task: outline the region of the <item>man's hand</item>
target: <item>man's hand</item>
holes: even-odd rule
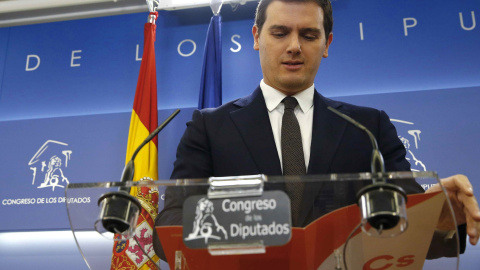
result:
[[[467,177],[463,175],[456,175],[439,180],[446,190],[453,207],[454,212],[457,225],[467,224],[467,234],[469,235],[470,243],[475,246],[478,241],[480,229],[480,211],[478,203],[473,193],[473,189],[471,184]],[[455,230],[453,220],[452,222],[450,211],[447,204],[444,204],[437,229],[444,230]],[[441,191],[441,187],[438,185],[434,185],[425,192],[428,193]]]

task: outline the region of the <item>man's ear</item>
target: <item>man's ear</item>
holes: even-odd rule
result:
[[[254,40],[254,44],[253,46],[254,50],[259,50],[259,42],[258,44],[259,33],[257,25],[254,25],[252,28],[252,32]]]
[[[330,33],[328,37],[328,38],[325,50],[323,54],[323,58],[327,58],[328,56],[328,51],[329,47],[332,42],[333,38],[333,33]]]

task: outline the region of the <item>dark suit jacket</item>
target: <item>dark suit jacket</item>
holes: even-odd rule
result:
[[[195,111],[179,144],[171,178],[175,179],[264,174],[272,176],[283,175],[263,94],[259,87],[251,95],[225,104],[218,108]],[[331,106],[358,121],[371,131],[378,141],[378,145],[384,157],[386,171],[410,171],[410,165],[405,158],[406,151],[387,115],[382,111],[370,108],[357,106],[332,100],[324,97],[315,90],[311,151],[307,175],[321,174],[371,172],[372,143],[366,133],[328,110],[326,106]],[[327,183],[308,183],[299,220],[292,222],[298,226],[304,226],[322,215],[343,206],[356,203],[355,191],[369,183],[361,183],[353,190],[338,185],[334,186]],[[157,218],[156,225],[168,225],[181,224],[182,220],[181,208],[184,200],[191,193],[177,188],[169,188],[166,193],[164,209]],[[421,187],[413,181],[403,187],[409,193],[424,192]],[[349,193],[350,199],[327,205],[325,200],[334,201],[338,192]]]
[[[268,175],[283,175],[263,94],[258,87],[251,95],[225,104],[218,108],[195,111],[179,144],[177,151],[177,157],[171,177],[173,179],[263,174]],[[335,101],[325,98],[315,91],[314,96],[314,114],[313,118],[311,152],[308,170],[309,175],[323,174],[367,172],[371,171],[372,144],[366,133],[328,110],[328,105],[348,115],[362,124],[373,133],[384,156],[386,171],[407,171],[411,168],[405,157],[406,151],[387,115],[382,111]],[[332,188],[317,183],[308,188],[304,200],[308,204],[301,208],[300,219],[293,223],[299,226],[304,226],[319,216],[344,205],[356,203],[354,191],[341,190],[340,192],[351,192],[350,201],[342,201],[342,205],[333,205],[328,209],[311,208],[315,199],[331,199],[335,195]],[[157,224],[181,224],[181,209],[184,197],[188,194],[178,194],[184,192],[177,189],[167,189],[164,209],[159,215]],[[407,192],[411,193],[424,191],[417,185],[407,185]],[[324,204],[316,203],[322,208]],[[314,192],[321,189],[325,192]],[[339,193],[338,187],[334,190]]]
[[[273,175],[282,175],[280,162],[274,140],[268,113],[262,91],[258,88],[249,96],[233,101],[215,109],[206,109],[194,112],[191,121],[187,123],[187,128],[177,150],[177,158],[171,178],[204,178],[212,176],[226,176],[260,174]],[[356,106],[328,99],[315,92],[311,152],[308,174],[364,172],[370,171],[372,145],[366,133],[342,119],[327,109],[327,105],[335,108],[357,120],[369,129],[377,138],[380,149],[384,156],[387,171],[402,171],[409,170],[410,166],[405,157],[406,152],[396,133],[395,129],[384,112],[369,108]]]

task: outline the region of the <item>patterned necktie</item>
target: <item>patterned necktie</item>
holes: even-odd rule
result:
[[[298,105],[298,101],[293,97],[286,97],[282,102],[284,103],[285,107],[282,120],[281,139],[283,174],[284,176],[293,175],[306,175],[306,170],[305,161],[304,157],[300,127],[297,119],[294,113],[294,109]],[[291,207],[293,226],[297,226],[296,222],[300,211],[302,197],[304,190],[304,184],[300,181],[293,182],[287,182],[286,185],[287,192],[291,200]]]

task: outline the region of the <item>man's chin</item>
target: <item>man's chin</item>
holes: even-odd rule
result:
[[[306,89],[312,85],[304,82],[306,81],[297,79],[298,80],[286,80],[281,83],[282,91],[283,92],[291,94],[295,94],[300,92]]]

